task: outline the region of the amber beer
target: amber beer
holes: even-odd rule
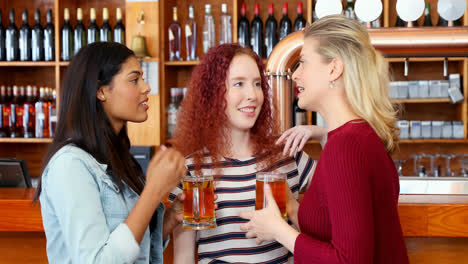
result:
[[[201,176],[197,177],[187,176],[183,178],[183,191],[185,196],[184,203],[184,209],[183,228],[190,230],[201,230],[215,228],[216,226],[216,222],[214,206],[214,185],[212,176]]]
[[[257,173],[256,180],[256,198],[255,209],[258,210],[263,209],[266,205],[266,198],[264,194],[264,187],[267,183],[270,185],[274,198],[280,211],[284,218],[287,216],[286,211],[286,199],[287,201],[286,190],[287,187],[286,182],[286,178],[287,178],[286,174],[268,172],[264,173]]]

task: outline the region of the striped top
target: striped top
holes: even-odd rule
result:
[[[206,155],[202,169],[202,175],[213,175],[216,180],[216,188],[215,192],[218,196],[217,202],[218,206],[217,212],[217,228],[207,230],[197,231],[198,260],[200,264],[227,263],[287,263],[292,256],[287,249],[277,242],[267,242],[257,245],[255,239],[249,239],[245,237],[246,232],[240,229],[241,224],[248,222],[237,215],[242,211],[255,210],[255,204],[256,174],[259,170],[256,157],[241,159],[222,158],[219,162],[222,169],[212,170],[211,158]],[[300,152],[293,158],[285,158],[275,163],[268,171],[287,174],[287,181],[293,193],[297,199],[299,191],[309,183],[312,176],[314,161],[305,152]],[[169,200],[173,201],[182,190],[182,185],[178,185],[169,196]],[[189,175],[194,169],[191,159],[187,158],[186,163]]]

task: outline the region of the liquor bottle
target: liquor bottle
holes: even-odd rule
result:
[[[220,28],[219,33],[220,31],[220,36],[219,40],[220,44],[232,43],[232,39],[231,20],[231,16],[227,14],[227,4],[223,3],[221,6],[221,12],[222,10]]]
[[[96,13],[94,8],[91,8],[90,11],[90,17],[91,23],[87,31],[87,38],[88,44],[101,41],[100,40],[99,35],[99,28],[96,23]]]
[[[303,109],[301,109],[298,105],[298,99],[299,98],[295,97],[293,105],[293,126],[306,125],[307,125],[307,112]]]
[[[252,20],[251,31],[251,46],[254,52],[256,52],[258,56],[263,57],[264,57],[263,28],[263,23],[259,15],[260,12],[258,3],[255,3],[254,13],[255,13],[254,19]]]
[[[285,37],[292,32],[292,23],[288,16],[288,4],[284,2],[282,11],[283,13],[283,17],[280,22],[280,31],[279,36],[280,34],[280,40],[281,40]]]
[[[176,88],[171,88],[170,92],[171,98],[171,102],[168,107],[167,110],[167,123],[168,121],[167,130],[167,138],[171,138],[174,134],[176,126],[177,121],[178,103],[178,89]]]
[[[178,21],[177,11],[177,7],[173,7],[173,20],[168,29],[169,51],[169,60],[172,61],[182,60],[180,55],[181,45],[181,29],[180,25]]]
[[[54,25],[52,22],[52,10],[48,9],[47,13],[46,18],[47,23],[44,30],[44,57],[45,61],[51,61],[55,60],[55,32]]]
[[[51,100],[49,104],[49,135],[51,138],[54,137],[57,123],[56,101],[56,92],[55,88],[52,92]]]
[[[185,27],[186,45],[187,55],[187,61],[191,61],[196,60],[198,59],[196,55],[197,45],[197,24],[194,18],[194,6],[190,4],[189,9],[189,18],[186,22]]]
[[[117,23],[114,29],[114,42],[117,42],[125,45],[125,27],[122,22],[122,12],[120,8],[118,8],[117,7],[116,12]]]
[[[80,49],[87,44],[86,34],[86,30],[85,27],[82,22],[83,16],[82,9],[78,7],[77,12],[77,24],[74,30],[74,54],[77,54]]]
[[[27,138],[33,138],[35,135],[35,111],[34,102],[33,91],[32,86],[28,85],[26,89],[26,99],[23,106],[24,110],[23,121],[22,125],[24,133],[24,137]]]
[[[397,14],[397,18],[396,22],[395,27],[405,27],[405,23],[407,22],[403,21]]]
[[[354,9],[354,1],[352,0],[347,0],[347,4],[346,8],[344,12],[344,15],[348,18],[352,19],[356,19],[356,17]]]
[[[9,127],[5,125],[10,123],[9,122],[9,114],[7,111],[7,104],[9,103],[7,100],[7,90],[6,88],[3,84],[0,88],[0,138],[9,137]],[[8,115],[7,117],[5,116]]]
[[[105,42],[113,41],[112,40],[112,29],[108,22],[109,18],[108,8],[103,8],[103,24],[100,29],[100,41]]]
[[[425,10],[425,17],[423,26],[426,27],[432,27],[433,25],[431,19],[430,7],[430,3],[426,3]]]
[[[246,4],[242,2],[241,9],[241,17],[238,23],[238,42],[241,46],[245,47],[249,47],[250,45],[250,35],[249,31],[250,27],[248,19],[246,17]]]
[[[22,15],[22,19],[23,23],[20,29],[19,43],[20,59],[22,61],[31,61],[32,57],[31,56],[31,29],[28,23],[28,13],[27,9],[24,9]]]
[[[32,37],[31,41],[32,51],[32,60],[35,61],[43,61],[44,59],[44,34],[43,29],[40,23],[40,13],[39,9],[36,9],[34,16],[35,20],[35,24],[32,30]]]
[[[64,61],[69,61],[73,54],[73,29],[71,25],[70,24],[70,18],[69,9],[65,7],[64,12],[64,24],[61,30],[61,39],[62,43],[61,48],[61,60]]]
[[[303,3],[301,2],[299,2],[297,6],[297,11],[298,15],[294,23],[294,30],[296,31],[300,30],[306,26],[306,21],[303,15]]]
[[[266,57],[268,58],[270,55],[274,47],[277,43],[278,42],[277,31],[277,21],[274,16],[274,7],[273,3],[269,3],[269,16],[266,21],[265,26],[265,41]]]
[[[10,23],[6,31],[5,43],[6,51],[6,60],[9,61],[17,61],[19,58],[19,33],[17,28],[15,24],[15,16],[14,9],[11,9],[9,13],[9,19]]]
[[[6,33],[5,28],[2,23],[2,12],[0,8],[0,61],[5,61],[6,59],[6,54],[5,41]]]
[[[36,138],[45,138],[49,137],[49,111],[49,105],[47,99],[46,92],[44,87],[40,87],[39,92],[40,90],[40,96],[39,101],[35,103],[36,119],[36,123],[35,121],[36,126],[35,133]]]
[[[10,137],[15,138],[23,137],[22,129],[23,117],[23,108],[21,98],[20,90],[18,86],[14,85],[13,88],[13,99],[11,103],[10,122]]]
[[[206,53],[210,48],[215,47],[215,32],[214,21],[213,17],[211,13],[211,5],[206,3],[205,8],[205,12],[203,30],[203,52]]]

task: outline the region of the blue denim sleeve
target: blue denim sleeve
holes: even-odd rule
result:
[[[169,242],[169,235],[167,238],[163,238],[163,230],[164,218],[165,208],[163,203],[160,203],[156,211],[157,223],[151,233],[151,263],[158,264],[163,264],[163,252],[166,248]]]
[[[43,175],[43,193],[46,197],[41,197],[41,205],[43,200],[47,203],[47,207],[54,212],[60,225],[58,228],[63,236],[73,263],[134,263],[138,257],[140,248],[129,228],[123,223],[113,230],[109,230],[103,210],[100,197],[99,186],[91,170],[79,156],[69,153],[65,153],[53,160],[49,165],[47,173]]]

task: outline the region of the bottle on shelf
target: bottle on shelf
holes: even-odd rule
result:
[[[38,138],[48,138],[50,134],[49,133],[49,104],[46,93],[46,89],[44,87],[40,87],[39,92],[40,92],[40,96],[39,101],[35,102],[36,119],[35,123],[36,127],[35,132],[35,137]]]
[[[215,32],[214,19],[211,13],[211,5],[206,3],[205,8],[204,22],[203,29],[203,53],[207,53],[210,48],[215,47]]]
[[[356,17],[354,9],[354,0],[347,0],[346,10],[345,8],[344,13],[344,15],[348,18],[352,19],[356,19]]]
[[[11,106],[10,127],[10,137],[14,138],[18,138],[23,137],[23,135],[24,129],[22,132],[23,116],[23,112],[24,108],[23,108],[20,89],[18,86],[14,85],[13,88],[13,99],[10,106]]]
[[[61,30],[61,39],[62,43],[61,48],[61,60],[64,61],[68,61],[70,60],[72,55],[73,55],[73,29],[71,25],[70,24],[70,18],[69,9],[65,7],[64,12],[64,24]]]
[[[173,7],[173,20],[168,29],[169,51],[169,60],[172,61],[177,61],[182,60],[181,57],[180,53],[181,47],[181,27],[178,21],[177,11],[177,7]]]
[[[196,57],[197,45],[197,24],[194,17],[194,6],[190,4],[189,9],[189,17],[186,22],[185,27],[186,44],[187,56],[187,61],[193,61],[198,60],[197,55]]]
[[[171,88],[170,92],[171,98],[171,102],[168,107],[166,111],[167,111],[167,138],[172,138],[174,134],[176,126],[177,121],[178,103],[178,88]]]
[[[46,16],[46,19],[47,23],[44,29],[44,57],[45,61],[54,61],[55,59],[55,33],[54,25],[52,19],[52,10],[48,9]]]
[[[52,90],[52,93],[49,105],[49,135],[51,138],[54,137],[57,123],[56,101],[56,100],[56,89]]]
[[[293,126],[306,125],[307,125],[307,112],[303,109],[301,109],[298,105],[298,99],[299,98],[295,97],[293,105]]]
[[[0,138],[10,137],[9,136],[9,127],[5,124],[8,123],[9,125],[9,116],[7,110],[7,104],[9,103],[7,99],[7,91],[6,87],[4,85],[0,86]]]
[[[113,41],[112,40],[112,29],[108,22],[109,18],[109,15],[108,8],[103,8],[103,24],[100,29],[100,41],[105,42]]]
[[[263,57],[264,57],[264,53],[263,32],[263,23],[260,17],[260,8],[258,3],[255,3],[254,11],[255,15],[253,21],[252,19],[251,32],[251,46],[254,52],[256,52],[258,56]]]
[[[425,10],[425,17],[423,26],[426,27],[432,27],[433,25],[431,20],[430,3],[426,3]]]
[[[284,3],[282,8],[283,16],[280,22],[280,28],[279,39],[281,40],[285,37],[292,32],[292,23],[288,16],[288,4],[286,3]]]
[[[35,135],[35,108],[34,103],[33,90],[32,86],[28,85],[26,88],[26,99],[23,106],[24,110],[23,121],[23,125],[22,123],[25,138],[33,138]]]
[[[88,26],[87,35],[87,42],[88,44],[101,41],[100,40],[99,32],[99,28],[96,23],[96,12],[94,8],[91,8],[90,11],[90,20],[91,22],[89,28]]]
[[[31,47],[32,45],[32,60],[35,61],[43,61],[44,59],[44,32],[42,27],[40,23],[40,13],[39,9],[36,9],[34,16],[35,20],[35,24],[32,30]]]
[[[10,23],[6,30],[5,44],[6,50],[6,60],[9,61],[17,61],[19,58],[19,33],[17,28],[15,24],[15,16],[14,9],[11,9],[9,13],[9,21]]]
[[[296,31],[300,30],[306,26],[306,21],[303,15],[303,3],[301,2],[299,2],[297,6],[297,11],[298,15],[294,23],[294,30]]]
[[[74,30],[74,54],[78,53],[78,52],[81,48],[87,44],[86,33],[86,29],[82,22],[83,16],[82,9],[78,7],[77,12],[77,24]]]
[[[266,57],[268,58],[270,55],[273,49],[276,45],[278,41],[277,30],[277,21],[274,16],[274,7],[273,3],[269,3],[269,15],[266,21],[265,26],[265,41]]]
[[[395,27],[405,27],[405,23],[407,22],[403,21],[397,14],[397,18],[396,22]]]
[[[28,23],[28,13],[27,9],[24,9],[22,15],[22,20],[23,24],[20,28],[19,42],[20,60],[23,61],[31,61],[32,57],[31,56],[32,47],[31,49],[31,29]]]
[[[249,33],[250,27],[249,22],[247,18],[246,17],[246,4],[242,2],[241,9],[241,16],[238,23],[238,42],[241,46],[245,47],[249,47],[250,45],[250,31]]]
[[[116,15],[117,23],[114,29],[114,42],[120,43],[125,45],[125,27],[123,23],[122,22],[122,12],[120,8],[117,8],[116,11]]]
[[[0,8],[0,61],[5,61],[6,59],[6,54],[5,41],[6,33],[5,28],[2,23],[2,12]]]
[[[228,4],[224,3],[221,6],[221,12],[222,12],[221,16],[220,31],[219,29],[220,34],[220,38],[219,40],[220,44],[232,43],[232,36],[231,21],[231,17],[227,12],[227,5]]]

